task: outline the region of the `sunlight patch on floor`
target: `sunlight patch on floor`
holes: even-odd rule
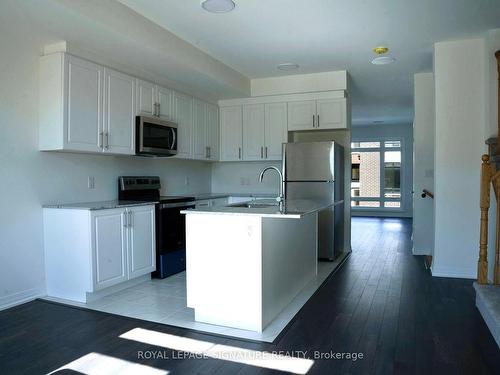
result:
[[[278,354],[268,352],[245,349],[198,340],[139,328],[135,328],[119,336],[121,338],[131,340],[174,350],[179,351],[202,355],[206,357],[234,362],[264,368],[289,372],[297,374],[307,374],[315,361],[304,358],[299,358]]]
[[[132,362],[118,358],[98,353],[92,352],[73,361],[65,365],[50,373],[49,375],[65,369],[76,371],[83,374],[90,375],[114,374],[127,375],[134,375],[138,374],[145,375],[168,375],[168,371],[159,369],[149,366]]]

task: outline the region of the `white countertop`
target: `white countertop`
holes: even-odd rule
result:
[[[265,199],[253,203],[254,207],[241,207],[242,203],[218,207],[202,207],[194,209],[180,211],[184,214],[227,215],[249,215],[265,217],[280,218],[300,218],[311,213],[313,213],[334,205],[334,202],[317,200],[301,199],[286,200],[285,199],[282,212],[279,208],[275,199]],[[263,204],[276,204],[273,206],[258,206]]]
[[[107,200],[109,201],[86,202],[78,203],[56,204],[47,204],[42,206],[43,208],[62,209],[69,209],[92,210],[99,210],[119,208],[137,206],[153,205],[158,202],[144,201],[139,201],[117,200]]]
[[[272,198],[276,196],[276,193],[221,193],[207,193],[203,194],[196,194],[192,195],[194,196],[196,200],[202,200],[222,198],[231,197],[237,197],[260,198]]]

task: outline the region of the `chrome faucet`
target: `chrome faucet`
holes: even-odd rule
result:
[[[268,166],[263,169],[260,174],[259,178],[259,182],[262,182],[265,172],[269,170],[273,170],[277,172],[279,174],[280,180],[279,195],[276,199],[277,203],[278,201],[281,209],[283,205],[284,197],[284,184],[285,184],[282,172],[276,167],[274,166]]]

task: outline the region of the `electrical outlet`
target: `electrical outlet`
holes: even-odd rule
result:
[[[88,189],[95,189],[95,177],[93,176],[88,176]]]

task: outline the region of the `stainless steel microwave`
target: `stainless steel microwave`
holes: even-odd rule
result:
[[[163,157],[177,155],[177,137],[178,129],[177,124],[159,118],[142,116],[136,116],[136,155],[147,156],[161,156]]]

